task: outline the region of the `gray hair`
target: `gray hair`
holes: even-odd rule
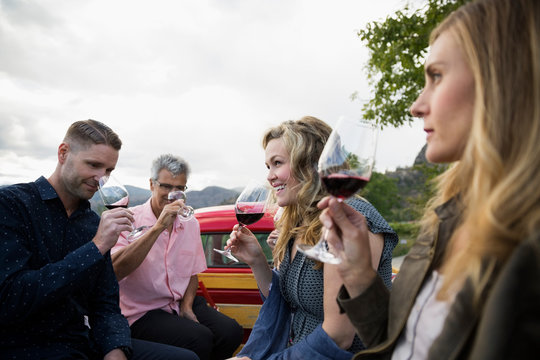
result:
[[[190,173],[190,168],[187,162],[181,157],[170,154],[163,154],[153,161],[151,169],[151,176],[153,180],[157,180],[159,173],[162,169],[165,169],[172,173],[174,177],[184,173],[188,178]]]

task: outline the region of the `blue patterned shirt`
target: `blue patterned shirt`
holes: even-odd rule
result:
[[[129,327],[119,308],[118,301],[118,285],[112,266],[110,254],[102,255],[91,240],[95,235],[100,220],[98,215],[90,209],[89,201],[81,201],[78,209],[69,217],[60,199],[54,189],[43,176],[34,182],[9,186],[0,189],[0,358],[12,357],[28,359],[66,356],[71,358],[100,357],[113,349],[123,346],[131,346]]]

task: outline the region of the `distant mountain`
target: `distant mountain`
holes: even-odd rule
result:
[[[242,190],[228,189],[215,186],[211,186],[199,191],[190,191],[186,193],[187,197],[187,204],[196,209],[204,207],[226,204],[233,204]],[[130,195],[130,201],[129,206],[135,206],[145,203],[150,198],[151,194],[150,190],[128,185],[125,186]],[[100,214],[101,199],[99,198],[99,194],[96,194],[90,201],[93,209]]]
[[[134,206],[142,204],[147,201],[150,197],[151,196],[151,192],[149,189],[145,189],[129,185],[126,185],[126,188],[129,193],[130,201],[130,206]]]
[[[237,198],[241,191],[233,189],[227,189],[216,186],[211,186],[199,191],[191,191],[187,192],[187,203],[195,209],[205,207],[226,204],[234,204]]]

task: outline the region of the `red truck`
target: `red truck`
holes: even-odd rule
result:
[[[204,296],[210,305],[216,307],[223,313],[237,320],[244,328],[244,343],[247,339],[260,310],[262,302],[258,289],[251,270],[245,263],[237,263],[232,261],[213,250],[214,248],[223,249],[234,225],[238,223],[234,211],[234,205],[217,206],[197,209],[195,215],[200,224],[202,242],[205,253],[208,269],[199,275],[199,284],[198,295]],[[266,242],[267,237],[274,228],[273,218],[271,214],[265,214],[262,219],[248,227],[257,237],[269,262],[272,263],[272,252]]]

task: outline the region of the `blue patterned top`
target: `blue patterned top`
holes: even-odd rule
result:
[[[91,240],[95,235],[100,220],[98,215],[90,209],[89,201],[82,201],[78,209],[69,217],[55,190],[44,177],[40,177],[37,181],[0,188],[0,358],[15,357],[19,359],[53,358],[61,355],[72,358],[80,358],[94,351],[102,356],[113,349],[123,346],[131,346],[129,327],[118,306],[118,286],[109,253],[104,258]],[[85,315],[91,328],[85,324]]]
[[[294,239],[290,239],[289,247],[279,268],[281,293],[283,297],[289,305],[294,314],[291,329],[290,339],[291,345],[299,342],[315,330],[324,321],[323,294],[323,269],[314,269],[315,262],[298,251],[291,263],[290,259],[291,249]],[[354,197],[345,201],[350,205],[365,216],[370,230],[374,234],[382,233],[384,237],[384,245],[378,268],[378,272],[387,287],[391,288],[392,264],[392,252],[398,241],[398,236],[386,221],[372,205],[358,197]],[[353,344],[349,351],[356,352],[364,348],[359,338],[356,335]]]

